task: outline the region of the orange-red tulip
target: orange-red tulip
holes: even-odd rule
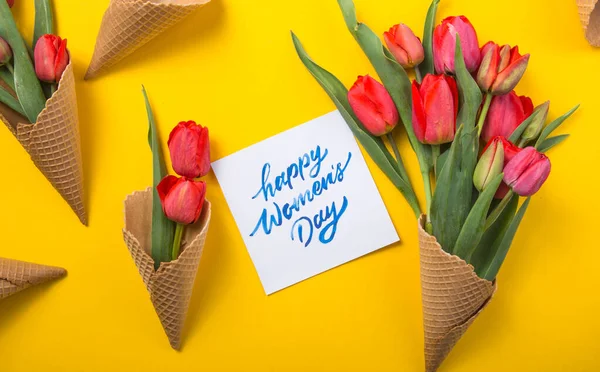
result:
[[[54,35],[45,34],[37,41],[34,52],[35,68],[37,77],[42,81],[50,83],[58,83],[69,62],[69,55],[67,49],[67,40]]]
[[[399,122],[399,115],[396,107],[391,97],[385,87],[380,83],[368,75],[366,76],[360,76],[348,93],[348,98],[350,105],[357,117],[371,134],[375,136],[382,136],[391,132]]]
[[[173,168],[177,174],[192,179],[204,176],[210,171],[210,153],[209,132],[208,128],[198,125],[192,120],[187,122],[181,122],[174,128],[170,134],[168,142]]]
[[[434,75],[428,74],[423,80],[422,85],[414,81],[412,87],[413,111],[413,126],[417,139],[421,142],[425,144],[437,145],[454,141],[456,126],[456,120],[458,109],[458,92],[456,82],[452,77],[445,75]]]
[[[183,225],[187,225],[195,223],[200,217],[205,199],[206,189],[206,184],[201,181],[195,181],[170,175],[164,178],[157,187],[157,190],[162,204],[164,212],[168,219]]]
[[[482,140],[488,141],[497,136],[509,138],[517,127],[532,114],[534,108],[531,99],[525,96],[519,97],[513,90],[506,95],[498,96],[493,97],[484,125],[482,133]]]
[[[511,48],[508,44],[501,47],[493,42],[489,42],[481,48],[482,61],[477,76],[477,83],[483,91],[496,95],[501,95],[506,94],[513,90],[519,82],[524,74],[528,65],[530,54],[522,56],[519,52],[518,46]]]
[[[399,64],[406,68],[412,68],[420,64],[424,59],[424,51],[423,46],[420,40],[409,27],[403,24],[399,24],[392,27],[389,31],[384,33],[384,39],[388,48]]]

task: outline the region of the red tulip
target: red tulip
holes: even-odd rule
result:
[[[504,169],[509,162],[521,151],[521,149],[503,137],[498,136],[493,138],[492,138],[486,146],[483,151],[484,155],[488,150],[488,149],[494,146],[502,145],[503,151],[503,164],[502,169]],[[499,188],[495,195],[495,199],[503,199],[506,195],[510,189],[503,181],[499,187]]]
[[[396,107],[391,97],[385,87],[380,83],[368,75],[366,76],[359,76],[353,87],[349,90],[348,97],[349,103],[357,117],[371,134],[375,136],[382,136],[391,132],[399,122],[399,115]]]
[[[427,144],[437,145],[454,141],[456,126],[456,120],[458,109],[458,92],[455,80],[451,77],[446,75],[434,75],[428,74],[423,80],[422,84],[418,84],[415,80],[412,85],[413,113],[413,126],[417,139],[421,142]]]
[[[12,7],[14,4],[14,0],[7,0],[7,2],[10,8],[12,8]]]
[[[533,147],[527,147],[517,154],[506,166],[504,172],[504,180],[513,191],[518,195],[526,197],[531,196],[538,192],[549,176],[551,169],[551,164],[548,158],[543,154],[539,152]]]
[[[517,45],[513,49],[508,45],[500,46],[492,42],[489,42],[481,48],[482,61],[477,76],[477,82],[483,91],[498,95],[506,94],[514,89],[524,74],[528,65],[530,55],[528,54],[521,56]]]
[[[37,77],[42,81],[50,83],[58,83],[69,62],[69,55],[67,49],[67,40],[54,35],[45,34],[41,37],[36,44],[34,52],[35,68]]]
[[[405,68],[411,68],[420,64],[424,59],[424,50],[420,40],[409,27],[403,24],[399,24],[392,27],[389,31],[384,33],[384,39],[390,51],[394,56],[398,63]]]
[[[170,134],[168,142],[173,168],[177,174],[192,179],[204,176],[210,171],[210,153],[209,132],[208,128],[198,125],[192,120],[187,122],[181,122],[174,128]]]
[[[480,63],[481,57],[477,35],[475,30],[467,18],[463,16],[457,17],[449,17],[443,20],[442,24],[437,26],[434,31],[433,40],[433,49],[435,69],[437,73],[455,73],[455,67],[454,61],[456,46],[456,34],[460,35],[462,50],[467,68],[471,73],[478,69]]]
[[[206,185],[203,181],[195,181],[170,175],[164,178],[157,187],[157,190],[162,204],[164,212],[167,218],[180,224],[187,225],[197,222],[201,214],[205,199]]]
[[[509,138],[517,127],[533,113],[533,104],[530,98],[525,96],[519,97],[513,90],[511,92],[505,95],[493,97],[484,125],[482,133],[482,140],[488,141],[497,136]]]
[[[3,66],[9,62],[12,58],[12,50],[9,45],[4,39],[0,37],[0,67]]]

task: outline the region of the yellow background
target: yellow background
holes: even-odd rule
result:
[[[403,242],[389,247],[276,294],[267,298],[214,176],[208,177],[208,196],[213,203],[213,218],[187,321],[182,353],[171,350],[121,235],[125,195],[151,184],[151,157],[146,138],[147,122],[139,85],[146,84],[164,140],[177,121],[193,119],[210,127],[214,160],[335,109],[331,102],[296,57],[288,31],[294,29],[313,58],[350,86],[358,74],[375,73],[344,26],[335,0],[216,0],[121,63],[108,74],[88,83],[82,80],[108,0],[55,0],[59,35],[67,38],[75,66],[90,226],[82,227],[71,210],[38,172],[8,130],[0,128],[0,156],[2,160],[0,190],[0,256],[62,266],[69,270],[69,276],[60,282],[29,290],[0,303],[0,371],[160,371],[185,370],[218,371],[422,371],[424,367],[416,220],[399,193],[370,160],[369,165]],[[600,50],[590,48],[583,37],[574,0],[443,0],[438,17],[465,13],[477,28],[481,44],[489,40],[518,45],[532,56],[528,72],[517,92],[530,95],[536,104],[551,99],[551,119],[581,102],[583,108],[559,131],[573,134],[569,141],[550,153],[554,170],[547,184],[533,201],[498,280],[500,291],[450,355],[440,371],[600,371],[600,320],[598,223],[597,170],[600,109],[598,99]],[[379,33],[402,21],[421,33],[429,0],[391,1],[356,0],[359,18]],[[22,29],[32,29],[32,0],[17,0],[16,15]],[[403,154],[421,199],[423,195],[415,158],[403,140]]]

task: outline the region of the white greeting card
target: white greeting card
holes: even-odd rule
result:
[[[213,163],[213,168],[267,295],[275,292],[398,241],[398,236],[353,135],[340,114],[336,111],[275,136]]]

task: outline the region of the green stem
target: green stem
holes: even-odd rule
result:
[[[487,230],[495,223],[509,203],[515,193],[511,189],[502,200],[496,207],[489,216],[486,221],[485,230]]]
[[[478,127],[478,137],[480,137],[485,121],[486,118],[490,107],[491,101],[493,97],[489,92],[486,96],[483,108],[477,125]]]
[[[433,234],[433,231],[431,221],[431,214],[432,194],[433,196],[432,190],[430,172],[422,172],[422,176],[423,178],[425,191],[426,201],[427,219],[426,230],[429,234]]]
[[[57,85],[59,84],[53,84],[55,83],[51,84],[50,85],[50,97],[52,97],[52,95],[56,92],[57,88]]]
[[[437,166],[437,162],[440,155],[440,151],[441,151],[440,145],[432,145],[432,156],[434,171],[434,175],[436,178],[437,180],[438,171]]]
[[[181,224],[178,223],[176,227],[174,240],[173,243],[172,256],[172,260],[176,260],[179,256],[182,238],[183,237],[183,233],[185,226]]]
[[[529,140],[523,139],[522,138],[518,144],[519,149],[520,148],[524,148],[527,145],[528,141]]]
[[[401,172],[402,172],[401,176],[406,180],[408,180],[408,175],[404,172],[402,171],[405,169],[399,150],[391,132],[387,134],[387,138],[390,143]]]
[[[419,68],[419,66],[415,66],[414,71],[415,69],[415,74],[417,83],[421,84],[422,80],[422,76],[421,72]]]

